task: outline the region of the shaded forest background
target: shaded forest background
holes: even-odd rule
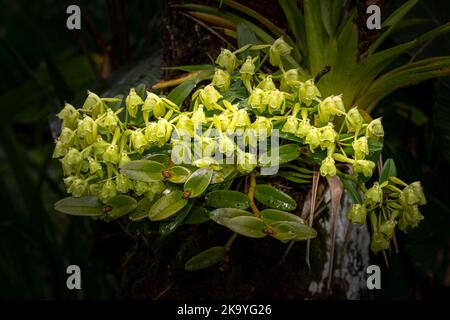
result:
[[[159,79],[174,75],[160,69],[160,65],[171,66],[209,62],[225,44],[191,20],[181,15],[165,1],[121,0],[89,1],[19,1],[4,3],[0,14],[0,109],[0,171],[2,175],[0,182],[0,298],[80,298],[103,299],[129,296],[124,290],[124,267],[139,244],[120,224],[99,222],[88,219],[65,216],[53,211],[53,203],[65,195],[59,163],[52,159],[54,115],[66,101],[80,107],[88,89],[99,93],[112,92],[126,93],[130,87],[142,83],[150,86]],[[386,133],[384,158],[394,158],[400,174],[407,181],[422,180],[429,202],[423,213],[425,219],[418,228],[399,239],[401,253],[390,256],[389,267],[383,269],[382,290],[375,293],[375,298],[425,299],[449,297],[450,289],[449,251],[450,247],[449,165],[450,157],[450,78],[446,77],[401,90],[381,101],[373,116],[382,116]],[[438,25],[450,21],[450,2],[443,0],[421,0],[410,16],[429,19],[430,23]],[[276,1],[265,0],[248,4],[281,27],[286,27]],[[66,290],[66,265],[78,264],[83,272],[83,291]],[[450,40],[447,35],[424,47],[419,56],[450,55]],[[66,28],[66,7],[74,3],[81,7],[83,18],[81,31],[71,31]],[[405,41],[415,30],[408,29],[392,36],[391,42]],[[379,1],[386,13],[403,1]],[[361,33],[361,44],[376,35]],[[373,255],[372,262],[384,266],[382,259]],[[412,54],[401,57],[407,62]],[[213,5],[217,1],[202,1]]]

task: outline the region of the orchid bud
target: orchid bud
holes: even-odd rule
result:
[[[330,157],[327,157],[322,161],[320,169],[320,172],[322,176],[329,176],[331,177],[336,175],[336,171],[335,162],[333,158],[329,156]]]
[[[367,160],[354,160],[353,165],[353,169],[356,174],[361,173],[366,177],[371,177],[373,172],[373,170],[375,167],[375,163],[371,161]]]
[[[347,214],[348,219],[353,223],[356,224],[364,224],[366,220],[367,215],[367,211],[365,207],[361,204],[354,204]]]
[[[288,116],[285,123],[282,128],[282,131],[285,132],[292,134],[296,134],[298,128],[299,122],[296,116]]]
[[[280,66],[281,64],[281,57],[289,55],[293,49],[283,40],[282,36],[276,40],[274,42],[270,48],[269,51],[269,60],[271,65],[276,66]]]
[[[172,127],[170,123],[166,120],[163,118],[157,122],[156,128],[155,126],[157,141],[160,146],[161,146],[169,140],[171,136],[172,131]]]
[[[66,103],[64,107],[57,115],[58,118],[62,120],[62,127],[65,128],[69,128],[73,130],[76,129],[77,125],[78,125],[79,113],[73,106],[67,103]]]
[[[264,91],[269,91],[277,89],[272,79],[272,76],[268,75],[258,84],[257,88],[259,88],[263,90]]]
[[[363,160],[369,153],[368,139],[367,138],[363,136],[353,141],[352,146],[354,151],[354,155],[355,159],[359,160]]]
[[[313,80],[312,79],[310,80],[305,81],[307,82],[302,82],[299,84],[299,88],[298,95],[301,102],[302,102],[307,106],[311,105],[312,101],[318,97],[322,96],[321,95],[320,91],[318,89],[315,85]]]
[[[62,143],[65,146],[70,147],[73,143],[75,132],[69,128],[68,127],[64,127],[62,130],[60,135],[58,139],[58,142]]]
[[[100,194],[100,196],[105,203],[109,198],[110,198],[116,195],[117,193],[117,191],[115,183],[111,180],[107,180],[103,185]]]
[[[136,117],[138,110],[139,106],[143,105],[143,101],[139,95],[136,92],[134,88],[131,88],[128,96],[127,97],[125,101],[127,110],[131,118],[132,117]]]
[[[201,100],[206,108],[208,110],[212,110],[216,108],[217,101],[221,98],[222,98],[222,95],[216,90],[212,84],[206,86],[203,90],[201,90],[199,95]]]
[[[378,183],[379,182],[375,182],[373,186],[365,192],[365,201],[367,201],[371,204],[377,204],[382,202],[383,198],[383,191],[381,187]]]
[[[216,87],[219,88],[220,92],[228,91],[230,86],[231,78],[229,73],[220,69],[216,69],[212,80],[212,84]]]
[[[377,119],[373,120],[368,124],[366,131],[366,136],[371,137],[376,139],[380,138],[384,136],[384,131],[383,126],[380,118]]]
[[[89,91],[88,92],[88,96],[85,101],[82,108],[84,112],[89,113],[91,114],[98,104],[102,103],[100,97],[94,93]]]
[[[360,130],[364,122],[364,120],[360,113],[357,106],[348,111],[346,115],[345,120],[347,126],[348,132],[355,132]]]
[[[232,73],[236,66],[237,59],[234,53],[227,49],[222,49],[221,53],[220,53],[215,62],[217,64],[221,67],[227,69],[228,73]]]
[[[52,156],[52,158],[58,158],[62,157],[66,155],[69,149],[70,148],[60,141],[56,141],[56,143]]]

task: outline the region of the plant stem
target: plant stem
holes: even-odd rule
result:
[[[248,195],[250,206],[254,215],[257,217],[260,217],[260,212],[256,206],[255,202],[254,201],[254,197],[256,186],[256,180],[255,175],[252,171],[249,176],[250,180],[249,186]]]

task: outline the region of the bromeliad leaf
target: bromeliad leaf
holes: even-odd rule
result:
[[[261,184],[256,186],[255,194],[255,198],[261,203],[269,207],[277,209],[290,211],[295,209],[297,205],[294,199],[293,199],[287,194],[281,191],[270,185],[263,185]]]
[[[74,197],[68,197],[61,200],[55,203],[54,207],[57,211],[71,215],[82,216],[101,216],[105,214],[102,210],[103,205],[97,197],[88,196],[76,198]]]
[[[133,180],[148,182],[162,181],[164,179],[163,172],[165,170],[165,166],[158,162],[151,160],[135,160],[125,164],[120,168],[120,172],[127,177]]]
[[[239,234],[252,238],[262,238],[266,236],[265,230],[267,226],[262,219],[252,216],[239,216],[228,220],[225,225],[227,227],[233,231]]]
[[[224,208],[226,207],[240,209],[245,209],[249,208],[249,200],[247,195],[243,193],[237,191],[225,190],[218,190],[207,193],[205,199],[206,197],[206,203],[211,206],[215,208]]]
[[[190,176],[187,180],[184,185],[184,191],[190,198],[194,198],[200,196],[206,189],[209,185],[211,181],[213,173],[212,169],[205,168],[201,168],[194,172]]]
[[[157,221],[165,219],[171,216],[179,211],[188,204],[188,199],[183,198],[183,192],[177,190],[169,193],[163,196],[154,203],[150,209],[148,215],[151,221]]]
[[[217,246],[208,249],[200,253],[188,260],[185,264],[184,269],[187,271],[196,271],[208,268],[216,264],[224,259],[226,252],[226,248],[223,246]]]

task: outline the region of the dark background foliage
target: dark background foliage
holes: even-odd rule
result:
[[[148,86],[162,77],[160,64],[176,65],[208,62],[207,51],[214,47],[213,57],[223,43],[188,19],[176,13],[165,1],[123,0],[88,1],[58,1],[54,0],[30,1],[21,0],[4,3],[0,14],[0,160],[0,199],[1,203],[0,230],[0,298],[91,298],[102,299],[120,297],[121,271],[136,243],[119,224],[96,222],[89,219],[65,216],[53,211],[53,203],[64,195],[60,165],[52,159],[54,115],[66,101],[79,107],[88,89],[101,93],[126,93],[129,87],[143,82]],[[391,253],[388,268],[384,267],[381,290],[375,294],[375,298],[437,298],[449,295],[450,281],[449,257],[450,239],[449,175],[450,147],[450,78],[442,78],[398,91],[382,101],[373,116],[383,116],[386,134],[385,158],[394,158],[400,174],[407,181],[422,180],[429,203],[424,209],[425,220],[406,236],[399,236],[400,254]],[[450,5],[446,0],[422,1],[410,16],[427,20],[428,24],[438,25],[449,21]],[[450,54],[448,35],[424,46],[419,53],[413,52],[401,58],[406,62],[417,57]],[[83,291],[66,290],[66,266],[77,263],[83,271]],[[71,31],[66,28],[66,7],[71,4],[79,4],[83,17],[81,31]],[[284,27],[281,12],[274,1],[259,1],[256,9]],[[424,24],[400,30],[390,41],[399,42],[419,33]],[[394,1],[384,5],[387,12],[403,1]],[[374,256],[373,262],[384,266],[384,260]]]

